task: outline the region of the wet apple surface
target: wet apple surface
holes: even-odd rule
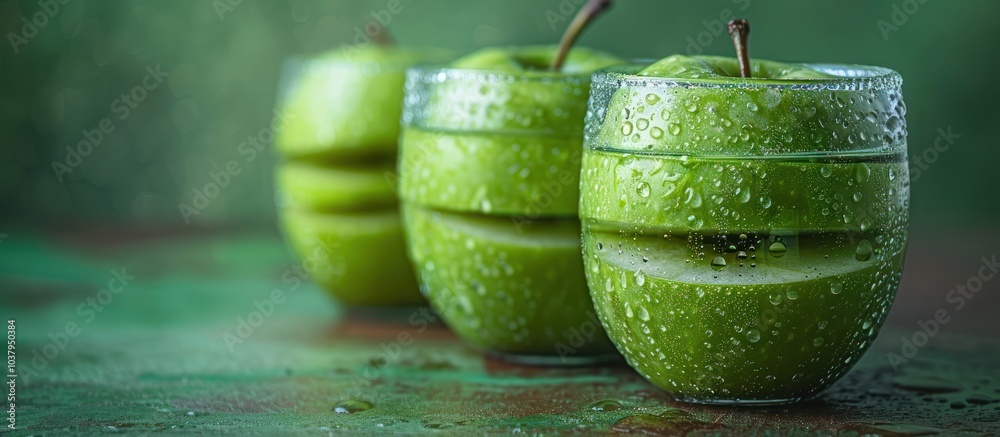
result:
[[[589,71],[621,62],[613,56],[584,49],[570,50],[563,73],[543,70],[557,52],[556,47],[518,47],[483,50],[456,61],[449,69],[412,69],[407,79],[407,105],[403,117],[400,163],[400,195],[404,204],[404,220],[411,256],[424,294],[453,330],[474,347],[515,361],[542,364],[577,364],[613,357],[613,348],[599,325],[585,287],[577,213],[582,124],[589,87]]]
[[[897,74],[878,68],[791,65],[764,61],[752,63],[753,78],[735,78],[736,61],[723,58],[673,56],[640,71],[598,73],[582,166],[581,215],[588,286],[607,333],[634,369],[679,400],[728,404],[767,404],[793,402],[816,394],[842,377],[872,342],[889,310],[899,284],[905,249],[909,193],[905,149],[905,124]]]
[[[414,63],[443,61],[448,54],[435,50],[420,50],[370,44],[362,47],[345,47],[310,58],[291,61],[287,64],[278,111],[286,122],[276,133],[276,145],[286,159],[276,170],[276,186],[279,196],[281,225],[289,244],[303,262],[312,266],[311,276],[334,297],[346,304],[358,306],[402,306],[422,303],[413,272],[406,258],[398,205],[395,166],[405,70]]]

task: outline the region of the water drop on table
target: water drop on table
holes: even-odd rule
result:
[[[615,411],[620,409],[624,406],[618,401],[606,399],[602,400],[596,401],[586,406],[586,408],[595,411]]]
[[[372,404],[368,402],[360,400],[349,399],[337,403],[333,408],[334,412],[342,414],[352,414],[369,410],[373,408]]]

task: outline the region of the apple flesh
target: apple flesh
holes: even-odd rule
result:
[[[348,167],[329,167],[310,162],[298,161],[290,161],[278,165],[276,172],[276,185],[286,202],[285,206],[293,209],[324,212],[396,209],[398,204],[395,192],[395,166],[391,163],[378,163]]]

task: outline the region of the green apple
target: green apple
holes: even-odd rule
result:
[[[377,163],[347,167],[331,167],[304,161],[290,161],[278,165],[276,172],[276,186],[287,202],[286,206],[294,209],[326,212],[383,209],[396,209],[398,204],[395,192],[395,169],[392,163]]]
[[[409,202],[451,210],[534,217],[575,215],[577,208],[580,157],[584,118],[591,71],[623,62],[612,55],[582,48],[569,51],[562,73],[542,70],[555,58],[558,49],[554,46],[485,48],[456,61],[447,70],[414,72],[409,93],[410,103],[401,140],[401,197]]]
[[[622,63],[617,57],[588,49],[569,49],[573,38],[566,38],[560,46],[488,48],[462,58],[443,69],[416,69],[409,72],[400,148],[400,189],[410,253],[422,287],[433,306],[460,337],[476,347],[514,361],[541,364],[577,364],[606,358],[615,354],[596,320],[585,285],[580,256],[579,222],[576,216],[583,126],[592,70]],[[591,0],[581,13],[593,13],[607,1]],[[571,28],[578,32],[583,23],[578,17]]]
[[[595,77],[581,181],[581,215],[585,266],[590,292],[605,330],[633,369],[677,399],[705,403],[762,405],[794,402],[817,394],[849,370],[871,343],[885,319],[900,282],[907,235],[909,190],[906,161],[906,134],[899,76],[888,69],[845,65],[820,67],[749,60],[745,47],[748,22],[733,21],[740,59],[672,56],[634,73],[608,72]]]
[[[319,213],[287,209],[281,212],[282,227],[288,242],[300,260],[301,267],[311,280],[319,284],[341,303],[354,306],[398,306],[423,304],[424,300],[419,292],[410,262],[407,258],[399,213],[395,210],[354,213]]]
[[[600,327],[588,296],[580,253],[580,224],[574,219],[543,221],[518,231],[507,217],[456,214],[436,211],[415,206],[404,206],[403,213],[407,225],[408,247],[422,284],[428,289],[430,302],[461,338],[481,349],[513,355],[546,356],[562,356],[570,364],[575,357],[613,354],[613,348]]]
[[[276,130],[276,147],[288,157],[342,157],[346,159],[361,156],[384,156],[391,159],[395,156],[403,95],[404,74],[407,68],[418,63],[447,61],[449,53],[435,50],[420,50],[370,44],[362,47],[347,47],[289,64],[290,75],[283,87],[279,112],[286,123]]]

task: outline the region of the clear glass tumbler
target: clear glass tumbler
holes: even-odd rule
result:
[[[415,69],[409,71],[401,137],[400,188],[408,247],[422,291],[454,332],[469,344],[493,356],[520,363],[548,365],[584,364],[616,356],[596,317],[586,286],[580,252],[580,224],[577,216],[580,160],[582,153],[583,122],[591,76],[534,71],[509,73],[462,69]]]
[[[582,164],[580,211],[588,286],[604,328],[632,368],[679,400],[717,404],[775,404],[793,402],[817,394],[848,371],[874,339],[889,310],[900,281],[907,236],[909,197],[905,115],[900,76],[889,69],[848,65],[810,65],[837,77],[823,80],[675,80],[636,76],[639,67],[602,72],[594,76]]]

